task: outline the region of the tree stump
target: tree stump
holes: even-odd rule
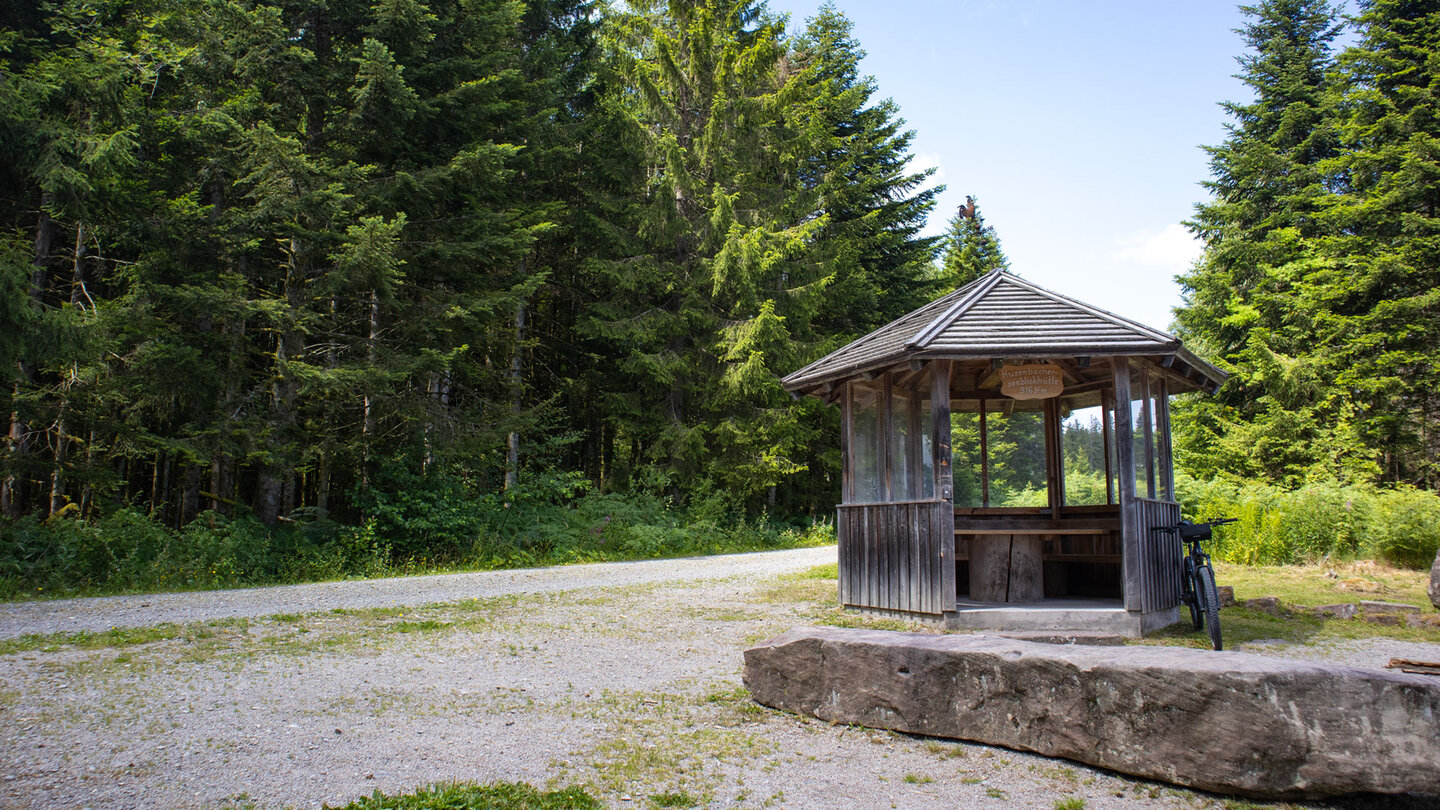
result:
[[[1438,609],[1440,609],[1440,550],[1437,550],[1437,554],[1435,560],[1432,565],[1428,590],[1428,594],[1431,602]]]

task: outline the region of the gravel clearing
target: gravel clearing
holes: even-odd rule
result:
[[[763,709],[749,700],[739,683],[743,649],[790,628],[834,618],[832,581],[793,576],[835,557],[832,547],[748,555],[257,589],[8,605],[0,609],[0,633],[19,649],[0,656],[0,807],[312,807],[341,805],[379,789],[393,795],[436,781],[526,781],[540,787],[581,784],[610,807],[652,807],[664,793],[716,807],[872,808],[1054,807],[1064,799],[1083,799],[1083,808],[1223,808],[1226,800],[1060,761],[991,747],[840,726]],[[1272,651],[1374,666],[1412,645],[1382,640]],[[131,627],[123,642],[91,647],[16,636],[111,627]],[[1361,799],[1346,806],[1423,807],[1422,802]]]
[[[835,561],[834,546],[780,551],[678,559],[638,561],[320,583],[258,588],[91,598],[0,604],[0,638],[69,631],[100,631],[115,627],[142,627],[165,623],[182,624],[228,618],[257,618],[279,613],[306,613],[344,609],[417,606],[502,595],[551,593],[587,588],[601,588],[675,580],[704,581],[739,576],[764,577]]]

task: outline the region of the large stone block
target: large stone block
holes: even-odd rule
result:
[[[1423,676],[1308,663],[1241,653],[1144,646],[1110,647],[1058,646],[983,635],[933,635],[825,628],[793,631],[745,651],[744,681],[755,700],[765,705],[832,721],[978,742],[1075,760],[1130,774],[1211,791],[1271,798],[1316,797],[1360,792],[1440,794],[1440,685]]]

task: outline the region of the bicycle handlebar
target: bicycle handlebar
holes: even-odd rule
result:
[[[1177,524],[1172,526],[1156,526],[1151,528],[1151,531],[1157,531],[1174,534],[1181,531],[1188,530],[1192,531],[1201,527],[1208,529],[1215,526],[1237,522],[1238,518],[1212,518],[1204,522],[1194,523],[1188,521],[1182,520]]]

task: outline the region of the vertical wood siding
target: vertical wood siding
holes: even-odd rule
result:
[[[1174,526],[1180,520],[1180,505],[1170,501],[1136,498],[1133,505],[1136,528],[1135,539],[1139,546],[1139,608],[1143,613],[1172,608],[1179,604],[1182,544],[1174,534],[1152,531],[1155,526]]]
[[[953,538],[953,507],[948,501],[928,500],[888,503],[839,505],[837,513],[837,532],[839,547],[839,590],[843,605],[932,614],[955,609]]]

